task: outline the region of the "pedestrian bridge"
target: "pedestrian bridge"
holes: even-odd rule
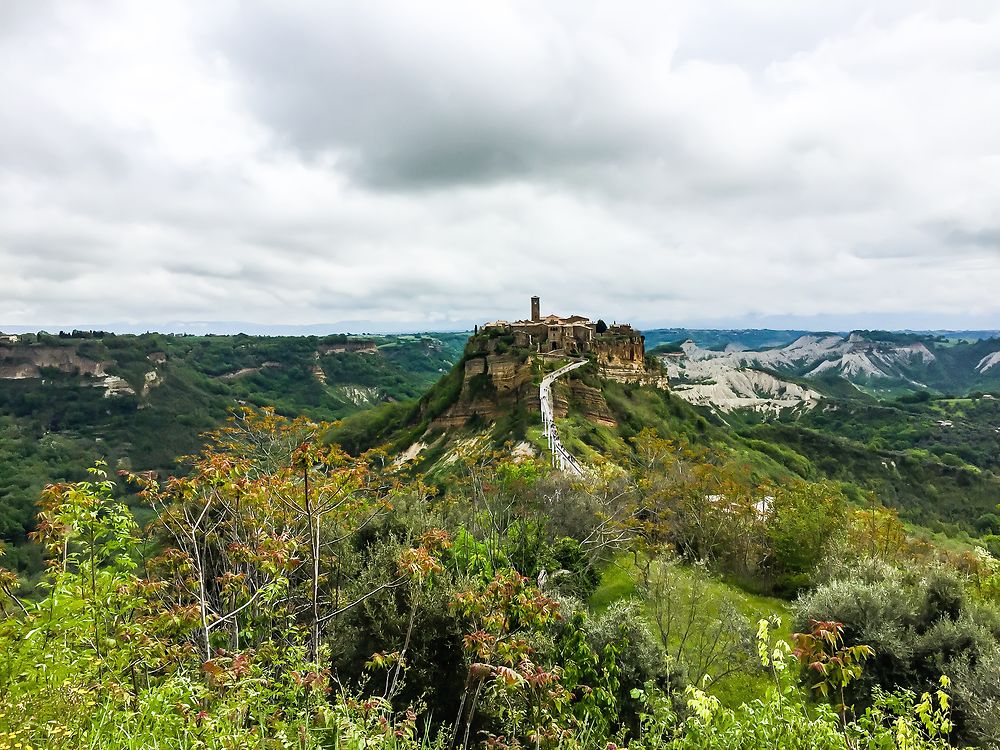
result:
[[[555,423],[552,405],[552,397],[551,386],[555,380],[573,370],[587,364],[588,360],[582,359],[571,363],[543,377],[540,386],[540,406],[543,422],[543,433],[547,440],[552,457],[552,465],[562,471],[579,476],[584,476],[584,470],[574,457],[569,453],[561,443]]]

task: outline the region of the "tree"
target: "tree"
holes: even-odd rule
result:
[[[373,595],[405,584],[409,578],[403,572],[347,602],[341,602],[341,564],[336,550],[350,546],[356,534],[386,509],[393,483],[373,468],[378,453],[355,458],[321,439],[331,425],[277,416],[272,410],[242,409],[234,415],[227,426],[210,435],[209,445],[194,459],[190,475],[160,483],[148,476],[134,476],[143,488],[142,495],[159,511],[155,527],[167,550],[155,560],[154,571],[173,585],[163,590],[175,606],[197,605],[200,623],[199,647],[207,660],[211,654],[213,633],[225,625],[229,630],[229,647],[234,650],[247,645],[244,633],[252,633],[253,644],[267,638],[285,620],[306,624],[310,662],[319,666],[323,629],[331,620]],[[330,571],[339,570],[332,586]]]
[[[811,689],[825,698],[836,698],[839,702],[836,707],[846,731],[848,709],[845,692],[848,685],[862,675],[864,662],[875,655],[875,650],[865,644],[845,645],[843,635],[844,627],[842,623],[831,621],[813,621],[809,632],[793,633],[792,638],[795,645],[793,653],[801,666],[801,676]]]
[[[168,607],[197,607],[199,626],[198,646],[206,662],[212,655],[213,632],[228,624],[228,647],[234,650],[261,642],[270,634],[274,620],[289,614],[290,576],[301,563],[299,552],[307,543],[297,532],[294,518],[272,500],[293,490],[285,476],[255,471],[252,462],[207,450],[196,461],[188,477],[171,478],[162,484],[150,476],[133,476],[143,489],[140,493],[158,512],[153,531],[164,551],[147,566],[154,578],[164,585],[160,590]],[[246,633],[253,633],[247,644]]]
[[[602,334],[606,332],[608,328],[607,324],[603,319],[599,319],[596,324],[596,334]]]
[[[754,667],[753,654],[753,633],[750,621],[730,603],[712,594],[708,573],[697,566],[692,570],[684,570],[674,559],[660,558],[642,570],[642,579],[638,583],[638,590],[649,605],[656,632],[664,649],[675,662],[685,666],[690,684],[711,684],[732,674],[751,671]]]

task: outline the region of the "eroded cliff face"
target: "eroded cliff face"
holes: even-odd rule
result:
[[[644,337],[640,334],[601,337],[596,343],[594,348],[600,376],[617,382],[650,385],[662,388],[667,388],[667,380],[664,374],[648,369],[645,359]]]
[[[502,419],[517,407],[536,413],[540,410],[538,387],[533,357],[518,349],[507,350],[502,341],[485,337],[469,343],[472,351],[467,353],[463,368],[460,392],[455,402],[431,423],[431,429],[445,429],[463,426],[475,418],[487,423]],[[554,407],[557,418],[564,418],[570,409],[589,420],[603,425],[614,426],[616,422],[600,390],[585,384],[578,379],[558,380],[553,391]]]
[[[578,380],[569,380],[564,383],[556,383],[553,394],[553,409],[556,419],[566,418],[571,404],[575,413],[579,413],[588,421],[612,427],[618,425],[600,389],[594,388]]]
[[[477,417],[486,421],[493,421],[504,416],[519,406],[536,411],[540,408],[537,388],[533,383],[533,373],[532,360],[517,353],[498,352],[499,345],[496,340],[486,339],[475,344],[479,349],[468,356],[464,364],[461,388],[457,401],[431,423],[431,429],[444,429],[463,426],[470,420]]]
[[[349,352],[358,353],[378,353],[377,345],[374,341],[366,340],[350,340],[341,343],[326,345],[319,347],[317,351],[318,356],[326,356],[330,354]]]
[[[652,386],[666,390],[668,386],[668,379],[665,373],[656,368],[651,370],[646,364],[643,337],[601,341],[596,350],[596,356],[600,376],[618,382]]]
[[[102,378],[107,375],[105,369],[108,363],[96,361],[80,356],[74,346],[32,346],[30,347],[0,347],[0,379],[15,379],[40,378],[42,368],[53,368],[68,374],[79,374]]]
[[[141,396],[147,396],[152,389],[162,384],[164,376],[155,369],[145,373],[143,382],[138,386],[131,384],[123,378],[109,373],[107,369],[115,367],[115,361],[99,361],[80,354],[76,346],[32,346],[0,347],[0,380],[44,379],[46,370],[53,370],[80,378],[79,385],[86,387],[103,388],[105,397],[136,395],[137,388],[141,388]],[[156,366],[166,361],[166,355],[160,352],[160,358],[146,357]]]
[[[638,370],[645,370],[644,355],[644,342],[642,336],[633,336],[598,340],[595,346],[598,364],[603,367],[608,367]]]

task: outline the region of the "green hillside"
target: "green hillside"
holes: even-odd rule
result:
[[[811,381],[827,395],[821,407],[792,417],[762,422],[759,414],[738,412],[727,415],[725,421],[709,409],[693,406],[669,391],[647,385],[625,384],[599,377],[595,364],[569,373],[557,386],[569,409],[560,420],[560,435],[567,448],[586,463],[628,466],[635,458],[635,438],[645,429],[682,444],[717,454],[752,481],[798,477],[809,481],[831,480],[862,505],[872,491],[879,501],[898,510],[904,519],[962,539],[992,533],[1000,492],[997,458],[1000,453],[1000,401],[991,398],[955,399],[907,395],[898,400],[879,401],[837,375],[826,374]],[[456,459],[521,445],[543,456],[546,452],[538,410],[523,405],[536,390],[544,370],[557,365],[536,363],[520,397],[493,395],[503,404],[495,418],[474,417],[444,430],[434,420],[457,403],[470,401],[472,389],[489,394],[489,383],[463,382],[464,364],[484,346],[481,338],[470,340],[465,353],[452,370],[416,402],[388,404],[347,417],[327,438],[355,453],[383,444],[395,455],[417,446],[408,469],[433,476],[460,468]],[[528,353],[507,349],[503,355],[519,363]],[[604,406],[594,414],[594,393]]]
[[[500,333],[468,338],[289,339],[141,337],[24,344],[3,372],[38,368],[38,376],[11,379],[4,424],[6,465],[58,480],[98,450],[120,468],[158,462],[199,427],[217,425],[229,404],[241,405],[240,416],[165,484],[131,474],[130,491],[143,487],[142,503],[103,477],[45,492],[39,529],[52,565],[38,578],[43,547],[17,545],[0,570],[0,741],[14,747],[256,747],[325,747],[444,748],[459,734],[462,747],[631,748],[892,748],[903,732],[909,748],[935,750],[982,744],[997,732],[995,673],[1000,661],[1000,562],[967,543],[989,542],[997,478],[952,451],[986,462],[985,434],[966,425],[950,444],[934,443],[932,425],[945,416],[983,425],[996,415],[991,400],[904,399],[889,405],[860,394],[795,422],[727,421],[659,386],[664,373],[654,360],[618,381],[594,359],[556,380],[551,393],[563,444],[590,468],[577,478],[551,470],[538,412],[538,383],[568,359],[534,356]],[[928,531],[902,525],[892,510],[959,538],[939,545]],[[26,486],[12,515],[31,514]],[[313,420],[348,416],[325,432]],[[929,709],[914,696],[939,689]],[[108,726],[123,727],[129,737],[118,744]],[[386,446],[389,460],[364,450]],[[256,408],[273,400],[279,415]]]
[[[56,336],[45,334],[21,336],[16,344],[0,344],[0,505],[0,539],[13,545],[9,555],[20,570],[38,570],[40,550],[23,544],[27,532],[34,526],[34,506],[45,483],[84,479],[86,468],[101,458],[114,469],[177,471],[177,458],[195,451],[201,444],[200,434],[221,425],[234,405],[273,406],[280,415],[305,415],[318,420],[335,420],[375,405],[415,399],[442,376],[461,353],[467,334],[425,334],[405,336],[355,337],[351,336],[299,337],[128,335],[78,332]],[[123,380],[113,391],[106,388],[107,377],[86,374],[99,363],[103,373]]]

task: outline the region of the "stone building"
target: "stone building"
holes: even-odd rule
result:
[[[644,336],[627,324],[614,324],[598,335],[596,323],[583,316],[575,315],[564,318],[554,315],[542,316],[540,312],[540,298],[535,296],[531,298],[531,318],[513,322],[501,321],[486,324],[483,329],[500,328],[513,334],[515,346],[529,349],[541,354],[554,353],[569,356],[580,356],[592,353],[596,355],[599,363],[613,362],[619,366],[630,361],[640,368],[644,367]]]

